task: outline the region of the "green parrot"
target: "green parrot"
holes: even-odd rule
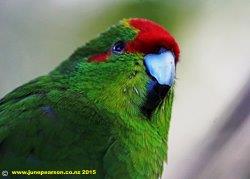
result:
[[[70,57],[47,75],[39,77],[19,87],[0,100],[0,169],[17,170],[89,170],[91,174],[78,176],[83,177],[113,179],[152,179],[161,177],[164,162],[167,158],[167,145],[174,91],[175,73],[180,51],[176,41],[165,28],[149,20],[140,18],[132,18],[122,20],[95,38],[76,50]]]

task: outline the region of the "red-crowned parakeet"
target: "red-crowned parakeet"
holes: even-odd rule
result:
[[[179,58],[179,47],[174,38],[161,26],[149,20],[137,18],[123,20],[78,49],[65,61],[47,75],[39,77],[19,87],[0,100],[0,168],[12,170],[30,169],[49,170],[77,170],[87,169],[96,170],[96,174],[90,176],[94,178],[112,178],[117,179],[128,178],[149,179],[161,177],[163,169],[163,164],[167,157],[167,137],[169,128],[174,91],[175,68]]]

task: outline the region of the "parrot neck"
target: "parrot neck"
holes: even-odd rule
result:
[[[140,178],[148,178],[148,176],[152,176],[149,178],[157,178],[160,176],[154,176],[157,174],[161,174],[163,170],[163,164],[167,159],[167,153],[168,133],[171,115],[172,106],[173,98],[173,90],[171,89],[168,93],[166,100],[158,107],[152,115],[152,120],[144,120],[144,118],[137,116],[132,117],[125,114],[121,114],[120,116],[116,118],[114,125],[117,125],[117,130],[113,131],[114,133],[114,148],[118,150],[119,148],[119,152],[114,155],[114,159],[112,163],[109,163],[111,168],[119,167],[123,168],[122,163],[123,162],[126,163],[127,170],[132,172],[130,177],[133,178],[139,177],[137,171],[143,171],[146,169],[147,176],[140,176]],[[125,159],[122,161],[121,163],[121,159]],[[154,166],[157,164],[157,167]]]

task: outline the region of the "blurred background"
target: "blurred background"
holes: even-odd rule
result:
[[[209,0],[205,1],[165,0],[108,0],[104,1],[96,0],[45,0],[41,1],[23,0],[0,0],[0,98],[18,86],[36,77],[47,73],[68,57],[77,48],[122,18],[131,17],[144,17],[155,21],[166,27],[176,38],[180,45],[181,55],[177,70],[176,94],[169,138],[168,164],[166,164],[162,178],[171,179],[250,179],[250,68],[250,0]]]

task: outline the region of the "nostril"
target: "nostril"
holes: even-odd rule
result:
[[[167,49],[162,47],[161,47],[158,52],[160,54],[168,51],[167,50]]]

